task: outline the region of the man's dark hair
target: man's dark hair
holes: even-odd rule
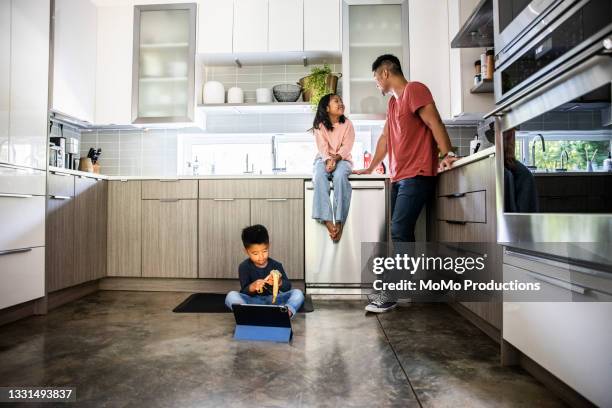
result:
[[[241,235],[242,241],[245,248],[247,248],[252,245],[259,244],[269,244],[269,237],[267,229],[262,225],[257,224],[244,228]]]
[[[380,67],[384,67],[389,70],[392,74],[397,75],[403,75],[401,67],[401,63],[397,57],[391,54],[385,54],[380,56],[373,62],[372,67],[372,72],[377,71]]]

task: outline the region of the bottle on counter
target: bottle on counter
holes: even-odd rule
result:
[[[612,152],[609,151],[608,158],[604,160],[602,165],[603,171],[610,172],[612,172]]]
[[[364,168],[368,168],[370,166],[372,158],[371,154],[366,150],[365,149],[363,156],[363,158]]]
[[[488,80],[492,80],[493,78],[494,66],[494,52],[492,49],[486,51],[486,71],[483,78]]]

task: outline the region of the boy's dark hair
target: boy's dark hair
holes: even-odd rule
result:
[[[329,131],[333,131],[333,126],[327,112],[327,108],[329,104],[332,97],[338,94],[331,93],[322,97],[319,102],[313,123],[313,127],[309,130],[313,132],[319,128],[321,124]],[[341,115],[339,119],[339,123],[345,123],[346,119],[345,115]]]
[[[267,229],[262,225],[257,224],[244,228],[241,235],[242,241],[245,248],[247,248],[252,245],[259,244],[269,244],[269,237]]]
[[[401,63],[397,57],[391,54],[385,54],[380,56],[373,62],[372,67],[372,72],[377,71],[380,67],[384,67],[389,70],[392,74],[397,75],[403,75],[401,67]]]

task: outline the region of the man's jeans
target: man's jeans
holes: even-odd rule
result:
[[[393,242],[415,242],[415,226],[419,216],[423,208],[433,195],[435,190],[436,178],[425,176],[416,176],[416,177],[405,179],[392,183],[391,198],[391,212],[392,216],[391,225],[391,237]]]
[[[352,172],[352,166],[350,162],[343,160],[337,162],[336,168],[331,174],[326,172],[325,167],[325,162],[318,156],[314,162],[313,177],[313,182],[314,194],[313,201],[312,218],[322,222],[335,220],[335,221],[343,224],[347,219],[351,200],[352,188],[348,178]],[[333,220],[332,217],[332,206],[330,200],[330,177],[332,178],[334,191]]]
[[[272,295],[260,296],[252,296],[236,291],[230,291],[225,298],[225,305],[231,310],[233,304],[249,304],[272,305]],[[293,318],[304,302],[304,296],[301,290],[297,289],[292,289],[286,292],[278,292],[276,305],[285,305],[291,312]]]

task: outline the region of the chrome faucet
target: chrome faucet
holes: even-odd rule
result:
[[[556,171],[562,171],[562,172],[567,170],[566,165],[568,163],[569,159],[569,155],[567,151],[568,150],[563,149],[560,155],[561,167],[556,169]],[[564,160],[565,157],[565,162]]]
[[[278,157],[278,148],[276,140],[276,135],[273,135],[271,140],[272,150],[272,170],[274,173],[279,172],[284,172],[287,170],[286,165],[286,160],[285,163],[285,167],[278,167],[277,163]]]
[[[246,154],[245,163],[245,171],[242,173],[247,174],[255,173],[254,172],[254,164],[251,165],[251,169],[249,172],[249,156],[250,155]]]
[[[541,140],[542,148],[542,152],[545,152],[545,142],[544,138],[541,134],[537,134],[531,141],[532,145],[531,152],[531,165],[526,167],[532,170],[536,170],[537,168],[535,154],[535,149],[538,138]]]

